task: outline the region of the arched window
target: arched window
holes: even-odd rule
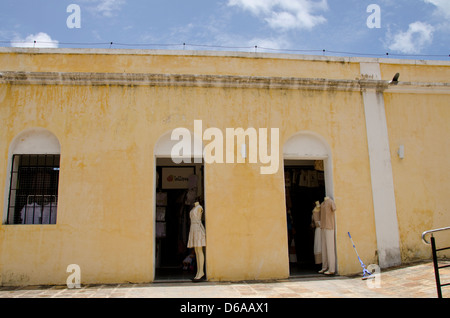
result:
[[[45,129],[39,128],[33,128],[23,132],[16,137],[11,144],[9,152],[9,171],[7,192],[7,204],[6,215],[4,219],[4,223],[9,224],[56,224],[57,212],[59,175],[60,165],[60,144],[55,135]]]

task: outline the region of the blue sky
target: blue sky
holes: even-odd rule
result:
[[[217,50],[345,56],[385,57],[388,52],[390,57],[450,60],[450,0],[209,0],[1,0],[0,21],[0,46],[45,47],[74,48],[79,47],[98,48]],[[79,16],[74,10],[66,11],[72,3],[79,7]],[[68,18],[73,22],[79,22],[79,27],[68,26]]]

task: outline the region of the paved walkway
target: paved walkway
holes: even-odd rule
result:
[[[356,277],[326,276],[297,278],[292,278],[284,280],[256,282],[244,282],[232,283],[228,282],[218,283],[211,282],[191,283],[118,284],[114,285],[86,285],[78,289],[69,289],[65,286],[0,287],[0,298],[192,298],[322,298],[436,298],[437,296],[433,266],[432,262],[426,262],[409,265],[382,271],[376,279],[362,280],[360,276]],[[450,282],[450,268],[441,269],[441,282],[445,283]],[[443,298],[450,298],[450,287],[442,287]]]

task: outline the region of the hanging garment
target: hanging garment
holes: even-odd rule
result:
[[[21,214],[22,224],[40,224],[42,209],[42,207],[36,203],[32,203],[24,206],[20,214]]]
[[[324,171],[324,164],[323,160],[316,160],[314,165],[315,169],[316,170],[320,171]]]
[[[320,227],[318,227],[315,229],[314,236],[314,252],[315,264],[321,264],[322,262],[322,248],[321,231]]]
[[[156,237],[159,238],[165,238],[166,236],[166,223],[164,222],[156,222]]]
[[[308,173],[308,187],[318,187],[319,185],[318,180],[317,171],[313,170],[309,170]]]
[[[292,170],[291,183],[293,184],[297,184],[297,180],[298,174],[297,170]]]
[[[322,246],[321,239],[320,218],[320,207],[316,207],[313,211],[312,218],[313,223],[315,228],[314,233],[314,248],[315,264],[321,264],[322,262]]]
[[[166,221],[166,207],[156,207],[156,221]]]
[[[156,195],[156,205],[159,206],[167,206],[167,192],[157,192]]]
[[[203,208],[199,204],[190,211],[190,217],[191,223],[188,241],[187,248],[206,246],[206,232],[201,220],[202,216]]]
[[[54,204],[47,204],[43,206],[42,213],[42,224],[56,224],[57,208],[58,207]]]
[[[302,187],[308,187],[308,172],[305,170],[301,170],[300,174],[299,183],[298,185]]]
[[[321,229],[325,229],[334,230],[335,228],[335,216],[336,206],[334,202],[331,198],[327,198],[321,205],[320,219],[321,223]]]
[[[291,187],[291,176],[289,171],[287,171],[285,175],[285,187]]]

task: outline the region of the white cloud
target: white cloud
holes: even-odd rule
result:
[[[247,42],[251,45],[257,46],[260,49],[264,51],[265,49],[269,49],[269,53],[271,48],[273,50],[278,50],[289,49],[291,45],[290,45],[289,41],[283,38],[278,37],[276,38],[254,38]]]
[[[437,8],[438,13],[442,14],[445,16],[450,18],[450,0],[424,0],[425,3],[430,3],[436,6]]]
[[[251,52],[272,52],[272,50],[279,51],[279,50],[288,49],[292,46],[289,41],[285,36],[269,37],[248,37],[244,35],[230,34],[223,33],[219,33],[214,36],[215,41],[214,43],[221,47],[214,48],[218,50],[222,49],[227,50],[231,48],[236,51]]]
[[[120,11],[123,5],[126,4],[126,0],[80,0],[83,2],[93,4],[87,8],[92,12],[96,14],[99,14],[105,17],[112,17],[116,15],[117,11]]]
[[[431,45],[433,37],[434,27],[426,23],[418,21],[410,24],[408,29],[405,33],[401,31],[395,35],[391,39],[391,44],[389,45],[389,49],[394,51],[398,51],[407,54],[415,54],[420,53],[423,48],[428,45]]]
[[[11,42],[11,46],[13,47],[36,48],[58,48],[59,44],[59,42],[55,40],[52,40],[50,36],[46,33],[40,32],[40,33],[28,35],[25,39],[20,38],[22,37],[17,37],[12,41]]]
[[[311,29],[318,25],[326,22],[327,20],[321,15],[316,14],[319,11],[326,11],[328,8],[327,0],[228,0],[228,6],[236,6],[248,11],[267,22],[271,28],[279,30],[302,29]]]

